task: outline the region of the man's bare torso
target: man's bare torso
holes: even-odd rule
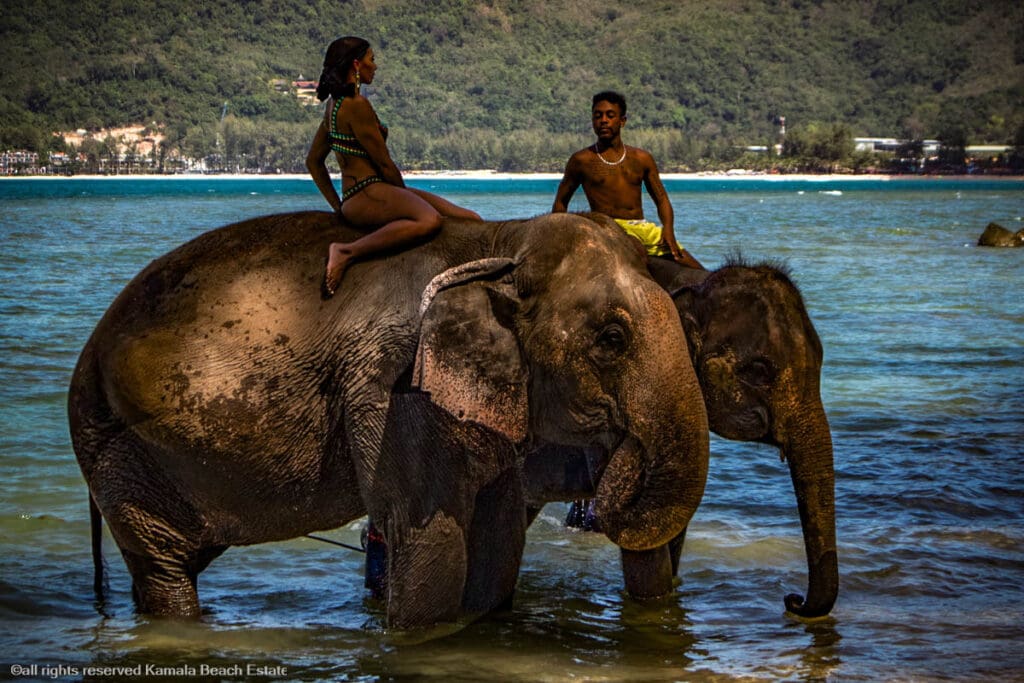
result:
[[[639,219],[644,217],[642,204],[641,189],[645,176],[645,168],[638,157],[636,148],[627,147],[627,157],[620,164],[611,165],[602,161],[592,146],[575,153],[574,157],[579,166],[583,189],[592,210],[616,218]],[[610,150],[604,153],[614,155]]]

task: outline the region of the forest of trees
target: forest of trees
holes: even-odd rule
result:
[[[0,17],[0,150],[63,151],[64,142],[52,132],[141,124],[165,136],[155,168],[169,169],[174,156],[206,159],[211,167],[229,170],[302,171],[305,151],[323,108],[304,105],[274,84],[318,76],[325,46],[338,35],[362,35],[374,44],[380,71],[369,95],[392,131],[391,152],[404,168],[487,168],[512,171],[559,171],[571,152],[590,142],[589,96],[607,87],[624,92],[630,103],[626,142],[652,150],[664,170],[704,170],[736,165],[801,170],[860,169],[880,161],[852,152],[852,136],[893,136],[908,140],[908,157],[926,137],[943,141],[944,166],[956,162],[966,144],[1016,144],[1007,164],[1024,162],[1024,3],[993,0],[610,0],[600,3],[571,0],[259,0],[82,0],[77,3],[46,0],[6,5]],[[780,158],[772,154],[780,116],[786,116],[787,134]],[[110,147],[93,141],[86,157],[99,161]],[[744,150],[755,144],[770,151],[752,156]],[[900,164],[899,154],[884,163]]]

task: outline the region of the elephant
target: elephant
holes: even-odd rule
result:
[[[335,214],[311,211],[257,217],[207,232],[147,265],[116,297],[84,346],[70,381],[68,411],[71,442],[88,488],[97,592],[102,596],[101,527],[105,519],[131,576],[133,601],[143,614],[192,617],[200,613],[197,576],[227,548],[293,538],[371,515],[389,542],[386,626],[402,631],[479,616],[507,602],[519,571],[527,525],[521,461],[531,443],[596,448],[606,455],[594,492],[609,540],[639,552],[662,546],[685,529],[703,494],[709,454],[707,416],[676,309],[619,229],[575,215],[550,215],[501,223],[446,219],[438,235],[413,247],[353,264],[334,298],[320,297],[324,254],[330,241],[350,241],[360,234]]]
[[[991,221],[986,227],[978,240],[978,246],[997,247],[1019,247],[1024,246],[1024,229],[1019,230],[1015,233],[1001,225]]]
[[[802,617],[818,617],[830,613],[838,594],[838,559],[836,549],[833,453],[829,426],[820,395],[820,375],[823,357],[822,345],[798,291],[784,267],[768,264],[750,266],[737,257],[713,272],[692,270],[661,259],[651,259],[650,268],[655,279],[673,294],[706,405],[710,429],[724,438],[775,445],[788,463],[797,500],[804,538],[809,574],[807,597],[789,594],[784,600],[787,611]],[[532,515],[547,501],[584,499],[593,491],[591,474],[600,472],[604,455],[592,449],[562,449],[560,461],[554,447],[528,455],[524,467]],[[626,589],[635,598],[651,598],[671,592],[686,531],[666,546],[646,551],[621,550]]]

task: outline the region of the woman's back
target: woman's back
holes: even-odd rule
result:
[[[365,147],[355,131],[364,126],[367,118],[374,124],[382,139],[386,141],[388,129],[380,123],[369,101],[360,95],[347,96],[343,94],[336,99],[330,98],[325,113],[327,127],[332,149],[336,153],[338,161],[343,173],[358,178],[378,171]]]

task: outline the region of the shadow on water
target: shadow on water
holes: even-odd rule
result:
[[[371,617],[365,628],[349,629],[326,623],[292,627],[224,624],[207,616],[197,622],[115,615],[72,630],[69,635],[83,643],[79,650],[90,655],[76,666],[104,667],[108,672],[159,675],[209,675],[233,678],[252,676],[253,672],[275,670],[279,676],[297,679],[324,678],[351,680],[541,681],[582,680],[637,681],[687,679],[696,643],[685,611],[673,598],[641,604],[616,599],[584,604],[577,599],[533,604],[471,623],[452,634],[440,629],[422,633],[389,633],[379,628],[379,622]]]
[[[685,675],[695,659],[690,655],[696,643],[685,612],[673,598],[641,604],[615,599],[587,602],[577,598],[548,600],[528,598],[524,606],[480,620],[447,637],[416,644],[402,644],[402,638],[389,638],[390,646],[363,659],[359,670],[380,676],[382,680],[437,679],[457,681],[499,680],[504,681],[560,681],[568,679],[626,681],[669,680]]]
[[[799,680],[810,681],[817,681],[826,679],[831,675],[838,671],[842,662],[839,645],[842,637],[837,629],[837,622],[832,617],[805,623],[795,623],[793,628],[801,628],[810,638],[808,644],[794,653],[799,659],[800,665],[796,673]]]

